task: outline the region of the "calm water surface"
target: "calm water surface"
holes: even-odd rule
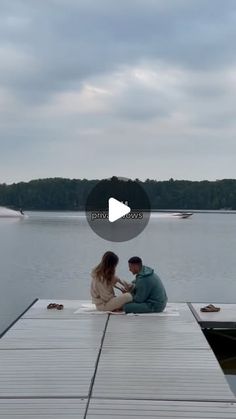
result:
[[[127,259],[133,255],[140,255],[146,264],[152,266],[160,275],[166,287],[170,301],[235,302],[236,286],[236,214],[194,214],[192,218],[185,220],[173,218],[158,218],[153,215],[148,226],[142,234],[133,240],[122,243],[111,243],[97,237],[89,227],[85,218],[79,213],[67,213],[28,212],[28,219],[0,219],[0,282],[1,286],[0,301],[0,331],[36,298],[68,298],[89,299],[90,270],[99,260],[105,250],[114,250],[120,258],[117,274],[124,279],[131,281],[132,277],[127,268]]]
[[[161,277],[166,287],[170,301],[180,302],[185,301],[227,303],[235,303],[236,287],[236,214],[195,214],[189,219],[183,220],[172,217],[166,218],[159,218],[153,215],[145,231],[135,239],[124,243],[110,243],[96,236],[88,225],[85,217],[79,213],[67,213],[28,212],[25,219],[0,219],[0,333],[36,298],[43,298],[55,300],[60,298],[77,299],[89,299],[90,271],[99,261],[105,250],[112,250],[119,255],[120,261],[117,272],[120,277],[127,280],[133,279],[127,268],[127,259],[135,254],[141,256],[145,264],[154,267]],[[229,382],[236,393],[236,362],[233,357],[230,368],[225,371],[230,374]]]

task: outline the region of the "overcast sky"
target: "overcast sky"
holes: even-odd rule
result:
[[[12,183],[17,181],[56,176],[74,178],[102,178],[114,175],[134,178],[177,179],[207,179],[236,178],[236,0],[87,0],[0,0],[0,182]]]

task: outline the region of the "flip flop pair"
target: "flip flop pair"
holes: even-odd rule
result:
[[[64,308],[63,304],[50,303],[47,307],[47,309],[53,309],[62,310]]]
[[[206,306],[201,308],[200,311],[203,312],[218,312],[220,311],[220,307],[217,307],[212,304],[210,304]]]

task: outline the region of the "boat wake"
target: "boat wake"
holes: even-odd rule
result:
[[[16,211],[5,207],[0,207],[0,218],[22,218],[25,216],[20,211]]]

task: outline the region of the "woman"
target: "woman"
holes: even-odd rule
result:
[[[121,310],[124,304],[132,301],[132,295],[126,291],[125,285],[119,278],[115,276],[115,270],[119,260],[118,256],[114,252],[109,251],[104,254],[100,263],[93,269],[92,273],[91,294],[93,303],[96,305],[97,310],[102,311],[116,311]],[[119,296],[115,296],[114,287],[120,289],[123,294]],[[117,287],[117,283],[121,284],[122,287]]]

